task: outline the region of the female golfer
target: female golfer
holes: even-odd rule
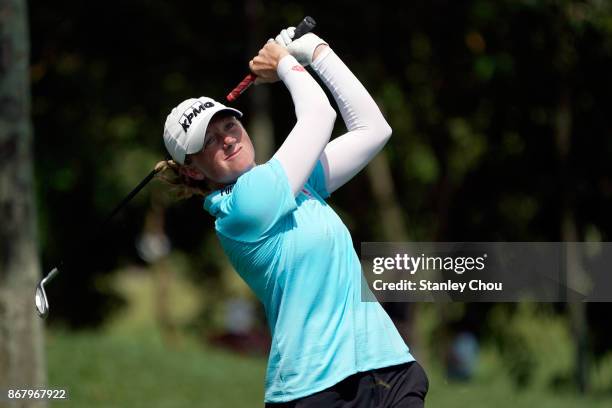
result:
[[[293,29],[289,27],[263,47],[249,65],[260,83],[283,81],[292,96],[297,122],[284,142],[268,162],[257,165],[254,161],[254,149],[247,133],[238,119],[242,114],[211,99],[203,97],[184,101],[171,111],[165,124],[164,142],[173,160],[166,162],[189,191],[205,196],[204,207],[215,219],[216,232],[223,248],[235,269],[252,289],[264,306],[272,336],[265,386],[265,406],[318,407],[422,407],[429,382],[423,370],[414,359],[388,316],[378,302],[361,302],[361,268],[349,231],[325,199],[359,172],[382,148],[392,132],[374,101],[359,81],[324,41],[312,33],[292,41]],[[303,67],[309,63],[334,96],[349,132],[329,142],[336,114],[322,89]]]

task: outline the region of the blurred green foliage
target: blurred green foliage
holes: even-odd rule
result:
[[[563,389],[571,388],[573,369],[574,347],[567,319],[553,313],[550,307],[545,309],[530,303],[521,303],[514,312],[503,306],[496,307],[489,316],[494,335],[494,340],[500,350],[503,364],[516,384],[523,386],[542,388],[556,386]]]

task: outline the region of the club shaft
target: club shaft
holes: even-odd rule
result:
[[[113,209],[99,226],[94,236],[90,239],[85,241],[77,248],[80,248],[74,252],[81,253],[80,249],[84,248],[86,252],[88,248],[93,248],[95,243],[100,237],[106,226],[114,216],[130,202],[155,176],[160,170],[156,168],[149,173],[120,203]],[[66,266],[71,264],[66,262],[63,259],[49,274],[47,278],[52,274],[54,275],[58,273],[60,269],[66,269]]]

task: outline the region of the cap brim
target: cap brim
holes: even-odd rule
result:
[[[186,147],[186,154],[191,154],[198,153],[202,148],[205,142],[206,130],[210,121],[217,113],[225,111],[229,111],[238,116],[239,118],[243,116],[242,112],[239,111],[233,108],[225,107],[220,107],[217,109],[212,111],[212,113],[206,118],[202,120],[194,127],[190,129],[191,133],[188,139],[188,144]]]

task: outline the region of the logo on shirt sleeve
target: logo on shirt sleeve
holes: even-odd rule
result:
[[[221,196],[226,195],[230,195],[228,194],[232,193],[233,189],[235,185],[236,184],[233,184],[226,186],[222,189],[221,194]]]
[[[314,196],[305,188],[303,188],[302,187],[301,192],[311,199],[314,199]]]

